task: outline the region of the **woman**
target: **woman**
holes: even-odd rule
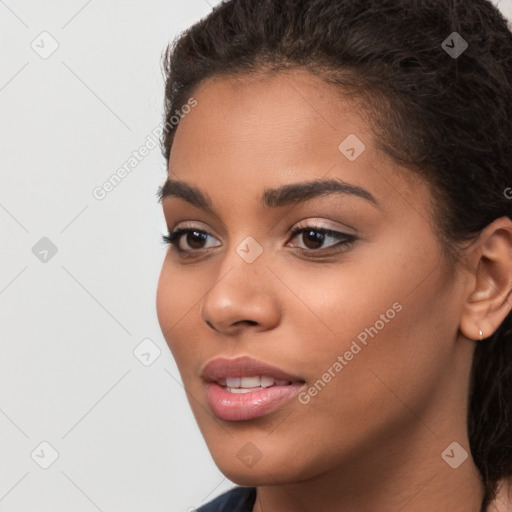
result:
[[[217,467],[238,486],[204,506],[199,511],[495,512],[512,511],[512,200],[512,35],[501,13],[486,0],[228,0],[188,30],[165,52],[166,106],[163,145],[169,176],[159,192],[169,233],[163,237],[170,244],[162,269],[156,298],[161,329],[177,363],[192,411]]]

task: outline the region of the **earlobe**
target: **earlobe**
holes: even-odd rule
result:
[[[467,338],[475,340],[485,339],[491,336],[501,324],[512,308],[512,221],[507,217],[502,217],[494,221],[482,230],[478,238],[468,250],[472,253],[469,257],[471,261],[475,262],[473,273],[471,277],[472,284],[463,307],[460,323],[460,330]]]

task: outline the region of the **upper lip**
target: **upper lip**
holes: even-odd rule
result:
[[[247,356],[242,356],[233,359],[223,358],[217,358],[207,363],[204,367],[201,373],[201,377],[206,381],[213,382],[229,377],[236,378],[241,378],[245,376],[269,376],[280,380],[305,382],[298,376],[286,372],[278,368]]]

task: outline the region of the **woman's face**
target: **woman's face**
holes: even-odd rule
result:
[[[246,486],[298,481],[345,466],[354,468],[355,461],[412,455],[410,450],[399,456],[399,448],[433,446],[440,465],[445,465],[440,453],[453,439],[453,424],[464,425],[463,401],[453,413],[453,402],[466,396],[467,365],[454,363],[460,352],[457,342],[463,287],[443,257],[432,228],[429,188],[419,177],[399,169],[376,145],[370,129],[354,104],[342,98],[338,90],[301,70],[265,78],[225,78],[203,82],[194,94],[197,104],[179,123],[170,157],[169,178],[183,182],[207,198],[210,208],[193,201],[185,188],[166,186],[162,203],[168,230],[191,229],[176,240],[181,253],[171,244],[164,260],[157,292],[157,311],[161,329],[177,363],[192,411],[217,466],[232,480]],[[225,390],[221,374],[212,377],[218,383],[210,384],[202,377],[206,364],[217,358],[234,359],[247,356],[291,374],[293,383],[247,392]],[[275,193],[269,191],[325,179],[345,185],[301,198],[300,187]],[[224,373],[236,379],[230,386],[260,386],[258,379],[236,380],[251,371],[228,366]],[[272,371],[252,368],[256,374],[272,377]]]

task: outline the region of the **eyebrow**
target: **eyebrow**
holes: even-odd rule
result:
[[[321,179],[305,182],[286,184],[274,189],[265,189],[261,198],[262,205],[267,208],[275,208],[298,204],[316,197],[334,194],[351,195],[364,199],[376,206],[381,206],[370,192],[359,186],[348,183],[340,178],[334,179]],[[168,178],[159,188],[157,194],[159,202],[168,197],[174,197],[182,199],[192,205],[215,214],[211,198],[196,187],[185,182]]]

